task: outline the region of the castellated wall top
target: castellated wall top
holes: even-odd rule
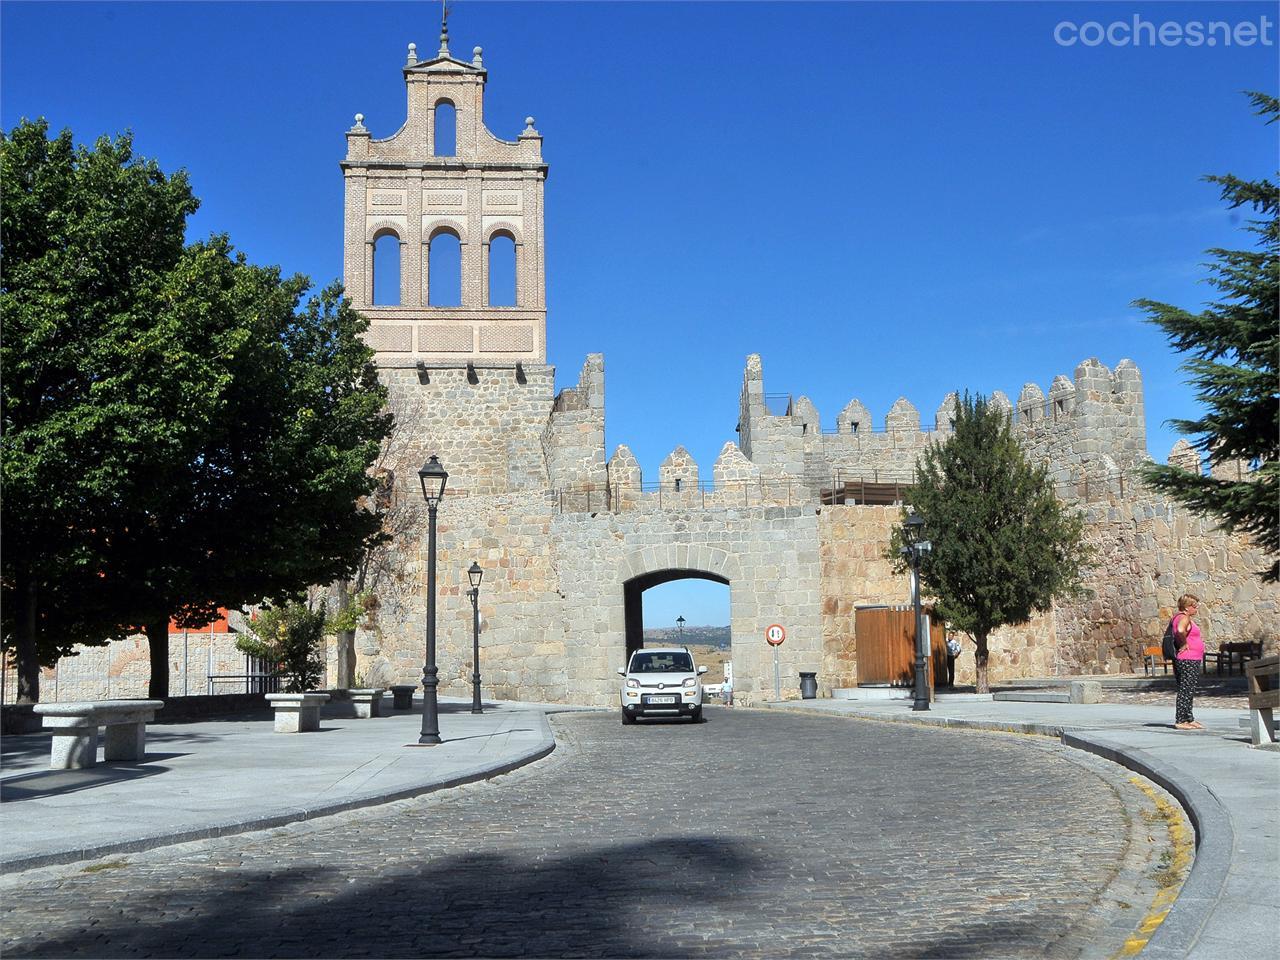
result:
[[[422,360],[441,365],[544,363],[546,325],[543,197],[548,167],[542,158],[542,139],[531,116],[515,139],[503,140],[486,129],[484,117],[484,92],[487,76],[479,46],[470,61],[452,57],[444,34],[438,53],[430,59],[420,59],[412,43],[402,71],[407,93],[407,115],[401,127],[386,138],[374,138],[361,113],[346,133],[344,243],[344,278],[348,296],[372,324],[366,336],[380,366],[411,366]],[[445,234],[457,243],[461,259],[460,278],[448,277],[447,288],[461,287],[460,303],[442,303],[445,286],[437,276],[434,295],[430,266],[444,269],[438,249],[433,259],[432,245]],[[515,303],[490,294],[490,274],[497,257],[515,274]],[[379,283],[379,302],[375,302],[375,259],[379,270],[390,270],[398,263],[398,296],[382,289],[396,283]]]
[[[932,429],[922,429],[920,412],[905,398],[897,399],[878,426],[869,408],[859,399],[851,399],[836,416],[834,430],[823,430],[816,406],[804,396],[789,401],[784,413],[766,405],[761,358],[753,354],[747,358],[740,401],[739,436],[742,451],[765,477],[800,477],[817,489],[835,479],[910,483],[918,456],[934,439],[942,440],[952,431],[957,393],[948,393],[932,416]],[[1131,360],[1122,360],[1113,371],[1092,357],[1078,365],[1072,378],[1056,376],[1047,394],[1035,383],[1024,384],[1015,403],[1000,389],[990,393],[990,403],[1009,412],[1015,431],[1032,461],[1046,463],[1057,485],[1078,484],[1085,476],[1099,479],[1131,468],[1147,459],[1143,390],[1140,372]]]

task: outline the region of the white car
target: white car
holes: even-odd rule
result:
[[[709,668],[695,666],[692,656],[685,647],[643,648],[634,652],[626,669],[616,671],[623,678],[620,687],[620,702],[623,724],[634,724],[638,717],[668,717],[687,716],[694,722],[702,722],[703,689],[700,678]]]

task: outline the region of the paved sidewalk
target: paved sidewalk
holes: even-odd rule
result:
[[[420,697],[412,711],[391,711],[388,697],[384,717],[351,719],[349,703],[325,706],[319,731],[302,734],[274,734],[271,710],[197,722],[163,723],[163,710],[147,729],[147,757],[141,762],[101,762],[86,770],[49,770],[49,733],[3,737],[0,775],[0,867],[6,871],[74,861],[194,839],[272,827],[356,807],[403,798],[498,775],[551,753],[555,745],[545,713],[577,708],[487,700],[483,715],[470,714],[470,700],[440,699],[441,745],[427,747],[416,744],[422,722]]]
[[[952,700],[943,695],[929,711],[913,712],[910,701],[810,700],[760,704],[766,708],[804,711],[899,723],[919,723],[1059,736],[1065,744],[1114,760],[1160,784],[1181,802],[1195,828],[1197,850],[1190,875],[1169,912],[1141,953],[1142,958],[1241,958],[1267,955],[1273,950],[1280,923],[1280,751],[1253,749],[1240,723],[1245,711],[1197,708],[1195,717],[1207,727],[1206,731],[1185,732],[1172,728],[1173,699],[1165,706]]]

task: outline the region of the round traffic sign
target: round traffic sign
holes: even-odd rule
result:
[[[779,646],[784,642],[786,634],[785,628],[779,624],[772,624],[765,630],[765,638],[768,644],[772,646]]]

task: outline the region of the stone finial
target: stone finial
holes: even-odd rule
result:
[[[789,413],[793,424],[800,425],[805,435],[820,433],[820,417],[816,407],[807,396],[801,395],[792,402]]]
[[[738,446],[729,440],[724,445],[713,467],[714,482],[717,489],[722,489],[729,485],[740,485],[745,482],[757,480],[759,476],[759,469],[743,454]]]
[[[447,22],[449,14],[447,3],[442,0],[442,23],[440,37],[440,47],[438,52],[438,56],[443,57],[450,57],[448,45],[448,33]]]
[[[473,49],[473,66],[479,68],[483,66],[482,55],[482,46],[475,46]]]
[[[534,128],[534,117],[528,115],[525,119],[526,126],[520,135],[520,139],[529,138],[538,138],[542,135]]]
[[[892,406],[886,417],[886,429],[890,431],[901,430],[911,430],[918,431],[920,422],[918,410],[904,397],[900,397]]]
[[[1196,474],[1202,473],[1201,461],[1199,453],[1195,449],[1186,439],[1179,439],[1173,446],[1168,456],[1168,462],[1169,466],[1180,468]]]
[[[410,66],[415,65],[418,61],[416,50],[416,43],[409,43],[406,64]]]
[[[1116,392],[1140,393],[1142,389],[1142,381],[1139,369],[1133,360],[1125,358],[1119,361],[1113,372],[1113,379]]]
[[[1041,420],[1044,415],[1045,398],[1041,388],[1033,382],[1027,382],[1023,386],[1018,399],[1018,421],[1022,423],[1029,423]]]
[[[957,393],[953,391],[946,395],[935,413],[935,432],[951,432],[954,428],[955,420],[958,414],[957,409],[960,401]]]
[[[633,452],[625,444],[620,444],[616,448],[606,467],[608,476],[611,483],[625,485],[634,485],[638,491],[641,481],[641,469]]]
[[[365,118],[361,112],[354,115],[354,125],[351,129],[352,132],[367,132],[367,130],[364,126],[363,122]]]
[[[871,432],[873,428],[873,418],[867,407],[857,399],[853,399],[841,410],[836,420],[837,431],[841,433],[854,434]]]

